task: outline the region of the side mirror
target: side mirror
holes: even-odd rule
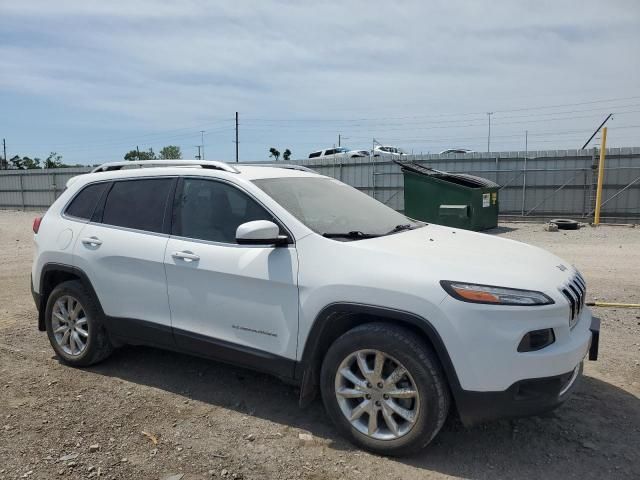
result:
[[[289,243],[289,238],[283,235],[279,235],[279,227],[273,222],[265,220],[258,220],[244,223],[239,226],[236,231],[236,240],[238,244],[251,245],[280,245]]]

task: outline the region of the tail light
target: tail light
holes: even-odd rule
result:
[[[41,224],[42,218],[42,216],[39,216],[34,218],[33,224],[32,228],[34,233],[37,234],[39,230]]]

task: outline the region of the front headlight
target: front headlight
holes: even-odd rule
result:
[[[443,280],[440,283],[444,290],[457,300],[474,303],[505,305],[519,305],[523,306],[530,305],[547,305],[555,303],[550,297],[541,292],[485,285]]]

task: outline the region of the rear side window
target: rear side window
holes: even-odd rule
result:
[[[172,184],[174,180],[166,178],[116,181],[109,192],[105,202],[102,223],[112,225],[154,232],[162,232],[165,210]]]
[[[321,151],[317,151],[317,152],[310,153],[308,158],[316,158],[320,156],[322,152]]]
[[[66,215],[82,219],[90,219],[101,197],[108,185],[108,183],[98,183],[96,184],[88,185],[77,194],[65,211]]]

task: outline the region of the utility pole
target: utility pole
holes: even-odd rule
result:
[[[140,147],[136,146],[137,156],[137,160],[140,161],[140,155],[139,148]]]
[[[240,162],[239,161],[239,150],[238,129],[238,112],[235,112],[235,145],[236,163]]]
[[[204,160],[204,135],[205,131],[203,130],[200,131],[201,135],[201,143],[202,147],[201,154],[201,159]],[[200,152],[199,153],[200,155]]]
[[[201,145],[197,145],[196,147],[198,148],[198,153],[196,157],[196,159],[201,160]]]
[[[338,134],[338,147],[342,146],[341,145],[341,134]]]
[[[4,156],[3,154],[4,164],[4,169],[8,169],[8,164],[6,150],[6,141],[3,137],[3,148]],[[0,167],[2,167],[1,165]]]
[[[491,115],[495,112],[487,112],[488,118],[488,128],[487,147],[487,152],[490,152],[490,148],[491,128]]]

